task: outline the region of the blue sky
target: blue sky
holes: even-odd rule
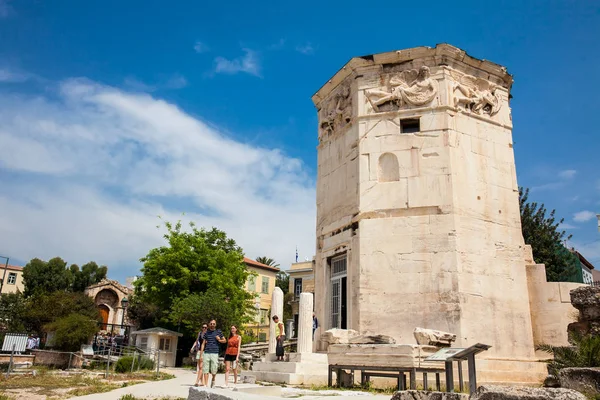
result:
[[[161,241],[157,215],[173,220],[186,211],[185,219],[223,228],[243,246],[250,258],[268,254],[287,268],[294,258],[296,244],[301,258],[314,255],[314,188],[316,168],[317,120],[310,96],[351,57],[446,42],[466,50],[471,55],[505,65],[515,79],[512,102],[515,150],[519,184],[532,188],[531,198],[557,210],[581,252],[600,266],[600,239],[594,214],[600,211],[600,177],[598,165],[600,115],[598,69],[600,62],[600,4],[590,1],[402,2],[282,2],[274,5],[251,2],[66,1],[0,0],[0,183],[0,253],[19,265],[34,257],[49,258],[57,254],[73,264],[93,260],[110,266],[109,276],[121,280],[139,270],[138,259]]]

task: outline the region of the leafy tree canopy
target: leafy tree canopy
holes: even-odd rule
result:
[[[7,293],[0,296],[0,320],[1,330],[7,332],[22,333],[26,331],[24,323],[24,316],[27,309],[26,301],[21,293]]]
[[[182,325],[187,331],[193,335],[198,332],[203,323],[207,323],[212,319],[216,320],[219,328],[225,333],[229,332],[229,328],[234,325],[240,330],[241,326],[251,321],[252,304],[247,302],[246,307],[240,307],[216,289],[209,289],[204,293],[195,293],[183,298],[175,300],[173,304],[169,315],[169,319],[173,325]]]
[[[82,292],[89,286],[97,283],[106,278],[108,270],[107,266],[98,266],[96,262],[92,261],[82,265],[81,269],[75,264],[71,265],[70,272],[72,283],[71,289],[75,292]]]
[[[256,261],[263,264],[274,267],[279,267],[280,265],[273,259],[265,256],[261,256],[256,258]]]
[[[80,269],[78,265],[74,264],[67,268],[67,263],[61,257],[55,257],[46,262],[37,258],[32,259],[23,269],[23,277],[25,289],[24,293],[26,297],[36,294],[45,293],[51,293],[57,291],[66,291],[83,292],[86,287],[99,282],[106,277],[108,268],[105,266],[98,266],[94,261],[84,264]]]
[[[26,297],[30,296],[37,293],[47,293],[67,290],[70,286],[70,276],[67,270],[67,264],[61,257],[55,257],[46,262],[37,258],[32,259],[23,269],[24,293]]]
[[[276,276],[276,286],[280,288],[283,291],[284,295],[288,293],[289,289],[289,278],[290,280],[289,274],[288,274],[284,271],[279,271]]]
[[[576,276],[579,263],[578,257],[566,249],[562,242],[566,235],[565,231],[560,230],[559,227],[564,220],[556,221],[555,210],[553,210],[548,213],[544,205],[534,202],[528,203],[529,189],[519,188],[519,196],[522,230],[525,243],[531,245],[534,258],[536,262],[545,264],[547,279],[549,281],[570,281]],[[567,235],[566,240],[572,237]]]
[[[227,301],[235,309],[244,312],[252,295],[245,291],[245,284],[249,274],[243,259],[242,249],[222,231],[215,228],[209,230],[196,228],[194,223],[190,223],[191,232],[183,231],[181,221],[174,224],[165,221],[166,232],[164,237],[167,242],[165,246],[153,249],[141,260],[144,264],[142,268],[142,275],[134,284],[139,301],[147,302],[157,306],[159,315],[165,321],[169,321],[169,317],[163,317],[169,312],[176,299],[184,299],[193,294],[200,294],[212,289],[221,296],[223,302]]]
[[[51,293],[43,293],[37,294],[27,299],[26,310],[23,316],[23,323],[29,332],[35,332],[41,335],[45,330],[45,326],[56,320],[74,313],[82,316],[87,320],[92,320],[96,323],[100,321],[100,316],[99,311],[91,298],[83,293],[77,292],[78,293],[59,291]]]

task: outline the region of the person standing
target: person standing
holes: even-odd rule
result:
[[[198,334],[197,338],[192,347],[191,352],[196,352],[197,368],[197,378],[194,386],[199,386],[199,381],[201,386],[206,386],[203,377],[203,355],[201,349],[202,349],[202,345],[204,341],[204,336],[208,328],[207,324],[203,324],[201,330]]]
[[[319,325],[318,326],[318,321],[314,312],[313,311],[312,326],[312,338],[314,342],[314,336],[315,332],[317,329]]]
[[[219,343],[226,343],[227,341],[220,330],[216,329],[216,320],[212,319],[209,323],[208,328],[204,336],[204,341],[201,350],[203,353],[203,364],[204,384],[208,387],[208,377],[209,373],[212,374],[212,381],[210,387],[214,387],[216,376],[218,369]]]
[[[276,349],[276,361],[284,361],[284,348],[283,346],[285,338],[285,332],[284,323],[280,322],[278,316],[274,316],[272,318],[276,325],[275,331],[277,344]]]
[[[226,370],[225,375],[225,386],[228,386],[229,380],[229,373],[231,368],[233,368],[234,380],[234,384],[237,384],[237,378],[238,372],[237,370],[242,341],[241,337],[238,333],[236,326],[231,326],[230,331],[229,337],[227,343],[227,347],[225,355],[225,366]]]

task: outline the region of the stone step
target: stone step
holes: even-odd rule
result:
[[[252,371],[263,372],[267,372],[300,373],[320,373],[327,374],[329,365],[320,363],[320,364],[311,363],[277,362],[272,363],[260,362],[255,362],[252,366]]]
[[[302,374],[278,372],[256,371],[247,371],[242,374],[247,375],[255,376],[257,381],[288,384],[291,385],[323,385],[327,384],[327,374]]]

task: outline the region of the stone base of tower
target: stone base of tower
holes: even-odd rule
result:
[[[541,384],[548,374],[547,364],[543,362],[534,360],[500,359],[482,359],[476,358],[477,381],[478,385],[484,384],[515,385],[524,385],[529,386]]]
[[[252,371],[245,371],[242,375],[254,376],[257,381],[295,385],[310,386],[314,385],[319,386],[327,384],[328,372],[328,362],[326,354],[310,353],[290,353],[287,357],[289,361],[279,362],[275,361],[275,354],[268,354],[263,362],[255,362],[252,367]]]

